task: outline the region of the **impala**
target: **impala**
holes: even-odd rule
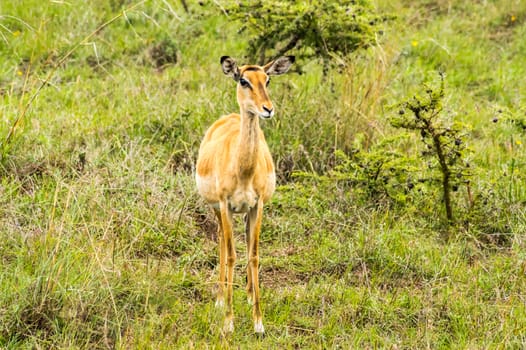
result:
[[[264,203],[269,200],[275,189],[275,173],[273,161],[263,133],[259,125],[259,118],[270,119],[274,114],[274,107],[268,96],[267,87],[270,81],[269,76],[283,74],[287,72],[294,61],[294,56],[281,57],[263,66],[253,65],[238,66],[234,59],[223,55],[221,63],[224,74],[233,78],[237,83],[237,100],[240,107],[240,114],[231,114],[220,118],[208,129],[200,146],[196,167],[196,180],[199,193],[212,207],[218,219],[219,259],[219,276],[216,306],[223,307],[226,300],[226,310],[223,330],[228,333],[233,332],[233,276],[236,254],[233,238],[233,214],[245,214],[245,229],[247,248],[247,283],[246,288],[249,303],[253,305],[254,331],[258,334],[264,334],[260,302],[259,279],[258,275],[259,263],[259,238],[262,220]]]

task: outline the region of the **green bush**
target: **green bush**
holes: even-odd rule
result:
[[[321,59],[326,63],[334,57],[342,57],[358,49],[372,45],[376,42],[377,35],[381,32],[379,26],[387,17],[378,15],[373,9],[369,1],[360,1],[348,0],[336,2],[326,0],[313,2],[296,1],[277,1],[237,2],[227,7],[226,12],[241,24],[240,32],[246,32],[250,39],[247,54],[252,61],[256,61],[262,64],[274,57],[280,56],[294,50],[295,54],[305,59]]]
[[[390,119],[391,123],[394,127],[412,130],[420,133],[424,149],[421,153],[423,159],[429,160],[426,164],[431,170],[438,169],[438,175],[435,180],[440,184],[443,196],[443,201],[448,222],[453,224],[454,220],[452,197],[451,192],[456,192],[461,184],[469,185],[470,165],[467,161],[466,156],[468,149],[466,145],[466,137],[469,127],[461,122],[455,121],[443,115],[444,108],[442,102],[444,95],[444,76],[440,73],[440,86],[434,87],[424,84],[425,95],[417,95],[399,104],[399,113]]]

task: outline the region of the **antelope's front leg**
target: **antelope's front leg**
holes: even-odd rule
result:
[[[227,253],[222,225],[221,213],[219,209],[214,209],[214,211],[218,220],[218,224],[217,235],[218,239],[219,261],[219,278],[217,284],[217,294],[215,306],[218,308],[223,308],[225,303],[224,302],[225,287],[226,275],[226,253]]]
[[[264,328],[262,320],[262,314],[260,304],[259,279],[259,238],[262,220],[263,204],[261,200],[259,200],[257,206],[251,209],[248,215],[247,227],[250,232],[248,246],[248,269],[249,271],[248,276],[247,291],[249,294],[249,300],[251,299],[253,303],[253,315],[254,329],[255,333],[262,335],[264,332]]]
[[[247,250],[247,263],[246,267],[247,279],[246,289],[247,295],[247,300],[249,305],[253,305],[253,283],[250,264],[250,255],[251,233],[253,230],[253,224],[255,220],[250,218],[250,214],[246,214],[245,218],[245,234]],[[250,224],[252,221],[252,225]]]
[[[226,250],[226,281],[226,312],[223,330],[227,333],[232,333],[234,329],[233,318],[233,275],[236,258],[235,246],[233,239],[233,227],[232,214],[226,201],[221,201],[220,206],[220,210],[224,243],[223,241],[222,247]]]

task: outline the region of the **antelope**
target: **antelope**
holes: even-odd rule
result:
[[[263,206],[271,197],[275,189],[276,176],[273,161],[263,133],[259,125],[259,119],[270,119],[274,114],[274,106],[268,96],[267,88],[271,75],[280,75],[286,73],[295,60],[294,56],[284,56],[276,59],[263,66],[255,65],[238,66],[235,60],[228,56],[223,56],[220,60],[223,72],[237,82],[237,99],[240,109],[240,114],[233,113],[222,117],[212,124],[206,132],[201,144],[196,165],[196,180],[198,192],[213,209],[218,221],[219,261],[219,279],[217,285],[216,307],[224,308],[226,300],[226,309],[223,330],[226,334],[234,331],[233,312],[233,276],[236,254],[233,236],[233,214],[245,214],[245,230],[247,249],[247,283],[246,288],[248,301],[253,307],[254,332],[262,336],[264,332],[260,302],[259,277],[259,238],[263,214]]]

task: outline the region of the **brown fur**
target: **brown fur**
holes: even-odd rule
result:
[[[239,187],[247,190],[251,185],[257,196],[262,198],[264,203],[269,199],[273,192],[275,184],[274,164],[263,133],[261,129],[257,127],[258,136],[257,157],[247,164],[240,163],[237,159],[241,126],[241,116],[237,114],[232,114],[222,117],[211,126],[206,133],[201,145],[199,155],[199,160],[197,164],[197,175],[202,178],[213,178],[214,180],[209,187],[200,187],[200,193],[208,203],[213,205],[232,196]],[[239,170],[248,168],[253,170],[242,174]]]
[[[259,125],[259,118],[271,118],[274,111],[266,89],[269,75],[284,74],[295,60],[291,57],[282,57],[264,66],[245,66],[238,68],[235,61],[225,56],[221,60],[224,73],[239,83],[237,89],[237,99],[240,106],[240,114],[231,114],[220,118],[208,129],[200,146],[196,169],[196,179],[199,192],[206,201],[213,207],[219,222],[218,229],[220,260],[217,305],[223,305],[226,291],[226,313],[224,329],[227,333],[233,331],[233,316],[232,299],[233,271],[236,255],[233,239],[233,213],[247,213],[246,231],[248,263],[247,268],[247,291],[249,300],[254,303],[253,311],[254,327],[256,333],[264,333],[260,305],[258,272],[259,262],[258,246],[264,203],[269,200],[275,189],[275,173],[273,161],[262,131]]]

